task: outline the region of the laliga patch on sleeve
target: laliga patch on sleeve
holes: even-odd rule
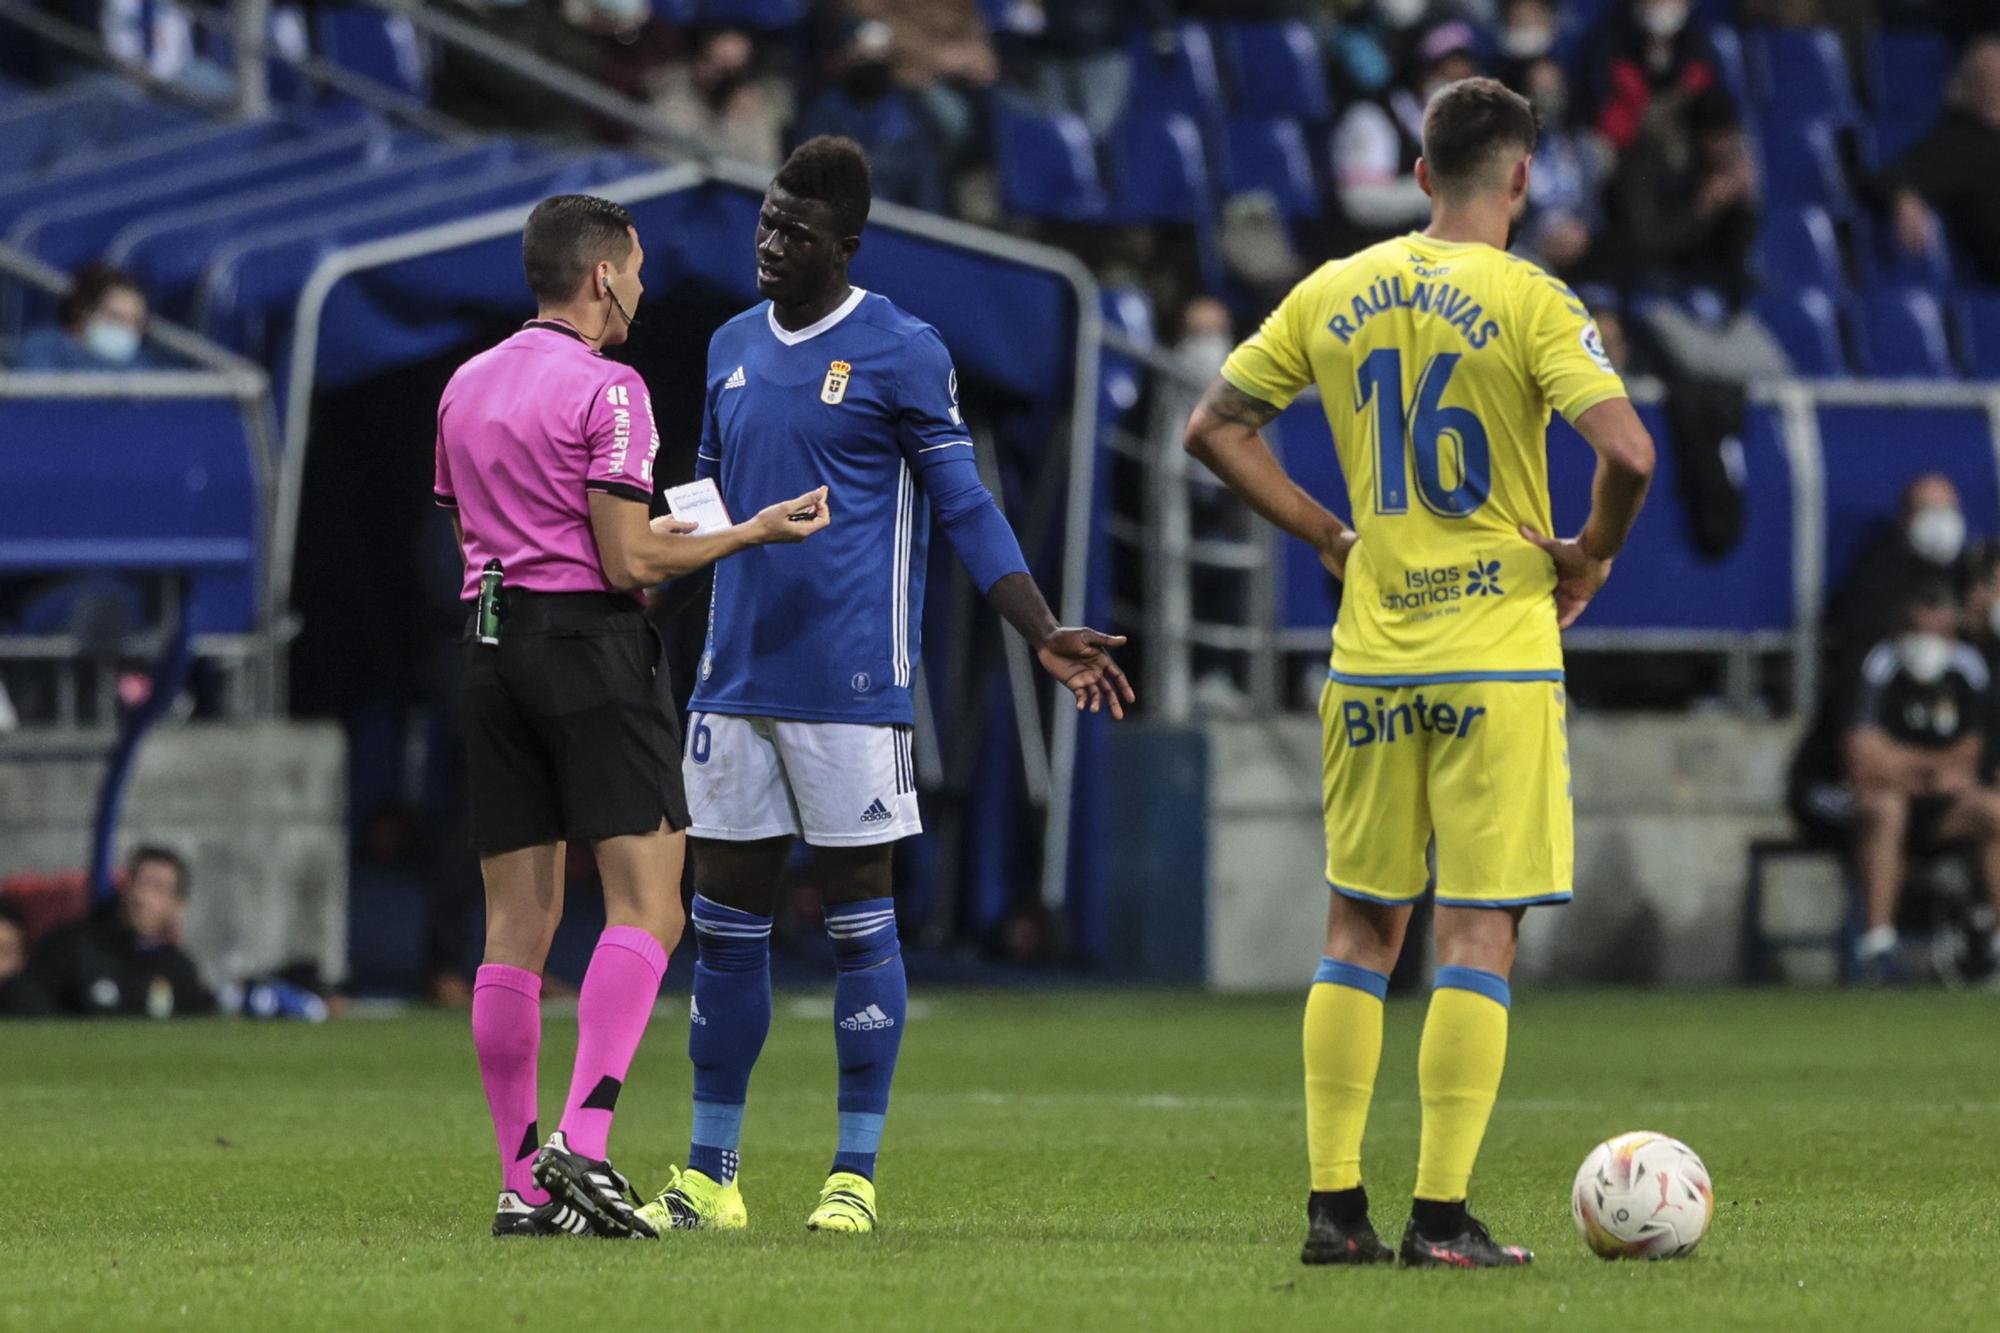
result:
[[[1617,374],[1616,370],[1606,352],[1598,326],[1594,320],[1585,323],[1580,334],[1580,343],[1584,350],[1598,367],[1608,374]]]
[[[706,535],[722,531],[733,525],[715,480],[704,478],[667,489],[662,493],[671,517],[699,524],[693,535]]]

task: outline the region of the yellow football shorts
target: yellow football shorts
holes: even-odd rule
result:
[[[1333,675],[1322,693],[1324,807],[1329,887],[1349,897],[1397,905],[1420,899],[1431,881],[1430,852],[1435,845],[1435,900],[1444,905],[1497,907],[1565,902],[1572,896],[1573,828],[1564,690],[1560,680],[1453,679],[1424,684],[1375,684]]]

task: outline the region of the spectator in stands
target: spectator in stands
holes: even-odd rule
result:
[[[12,367],[22,371],[108,372],[155,368],[158,363],[147,353],[143,341],[149,318],[148,299],[136,280],[110,266],[98,264],[80,270],[58,309],[58,324],[29,331],[15,349]]]
[[[1533,96],[1528,90],[1529,73],[1535,65],[1554,56],[1560,18],[1551,0],[1508,0],[1502,8],[1497,40],[1501,57],[1500,76],[1509,86]],[[1541,116],[1545,132],[1551,121],[1544,111]]]
[[[882,21],[892,31],[892,60],[896,85],[912,99],[927,123],[946,168],[961,166],[979,138],[983,101],[999,75],[997,55],[974,0],[842,0],[846,13],[857,19]]]
[[[1690,0],[1629,0],[1613,9],[1586,43],[1581,66],[1586,73],[1587,119],[1621,153],[1635,144],[1657,99],[1674,92],[1689,100],[1720,87],[1718,62],[1704,28],[1690,17]]]
[[[847,24],[830,62],[828,85],[808,104],[792,131],[799,142],[820,135],[850,138],[861,144],[871,158],[875,197],[935,212],[945,207],[945,191],[938,153],[912,98],[896,86],[891,28],[877,19]]]
[[[1386,94],[1404,70],[1421,34],[1448,16],[1433,0],[1361,0],[1351,4],[1326,36],[1336,97],[1342,105],[1360,98],[1379,98]]]
[[[116,897],[97,906],[86,918],[53,931],[37,945],[32,965],[35,974],[63,1011],[73,1014],[165,1017],[212,1014],[217,1001],[202,983],[196,966],[179,945],[188,887],[187,865],[177,853],[160,846],[142,846],[132,853]]]
[[[25,917],[10,903],[0,898],[0,1017],[42,1017],[54,1013],[53,1002],[38,980],[27,968],[28,955]]]
[[[1617,253],[1627,287],[1645,291],[1670,290],[1686,299],[1652,301],[1639,313],[1673,371],[1690,377],[1738,383],[1787,375],[1790,363],[1775,340],[1747,306],[1754,282],[1750,259],[1761,216],[1755,167],[1733,101],[1717,87],[1690,96],[1674,94],[1653,99],[1638,136],[1620,160],[1612,191]]]
[[[1333,136],[1332,153],[1339,203],[1348,225],[1347,248],[1356,249],[1400,233],[1428,219],[1431,202],[1416,181],[1415,164],[1420,155],[1423,110],[1436,91],[1449,83],[1480,73],[1475,55],[1476,33],[1469,24],[1453,21],[1436,26],[1422,35],[1405,67],[1403,79],[1379,95],[1353,103],[1339,119]]]
[[[1172,49],[1171,9],[1166,0],[1015,0],[1004,13],[1005,29],[1023,58],[1009,74],[1044,111],[1073,113],[1081,118],[1094,138],[1101,140],[1118,120],[1128,102],[1133,76],[1129,43],[1135,29],[1150,29],[1157,44]]]
[[[710,32],[701,40],[692,61],[671,66],[663,74],[654,106],[685,136],[709,146],[712,151],[763,166],[773,166],[781,159],[783,126],[791,117],[790,84],[761,74],[755,44],[747,33],[732,28]]]
[[[1865,926],[1856,960],[1865,979],[1886,980],[1898,976],[1896,914],[1909,854],[1933,851],[1950,842],[1976,844],[1989,890],[2000,885],[2000,793],[1978,784],[1986,729],[1990,676],[1980,653],[1956,637],[1961,607],[1948,584],[1933,578],[1903,599],[1899,633],[1873,647],[1863,661],[1843,743],[1845,774],[1853,798],[1853,854],[1862,883]]]
[[[1561,63],[1549,55],[1531,58],[1519,69],[1517,90],[1529,97],[1542,127],[1536,148],[1527,209],[1519,228],[1518,247],[1550,270],[1574,281],[1591,250],[1601,224],[1605,161],[1593,136],[1578,130],[1569,118],[1568,82]],[[1536,8],[1540,0],[1528,0],[1527,8]],[[1524,37],[1519,43],[1524,49],[1531,43]]]
[[[1967,50],[1952,85],[1946,110],[1930,131],[1904,154],[1890,172],[1894,227],[1899,244],[1912,254],[1923,254],[1933,243],[1937,218],[1942,220],[1944,231],[1981,281],[2000,285],[2000,36],[1976,40]]]
[[[1943,474],[1927,473],[1917,477],[1904,489],[1895,524],[1876,534],[1862,549],[1829,605],[1830,646],[1838,658],[1849,663],[1893,631],[1897,612],[1913,588],[1926,581],[1942,580],[1957,595],[1971,582],[1966,547],[1966,521],[1955,484]]]
[[[432,71],[432,100],[438,110],[477,129],[575,138],[594,138],[599,127],[589,111],[520,77],[511,70],[448,42],[438,46]],[[598,74],[598,40],[569,20],[556,0],[459,0],[460,16],[504,40],[537,53],[558,67],[593,77]]]

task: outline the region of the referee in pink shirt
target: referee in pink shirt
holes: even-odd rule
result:
[[[463,596],[476,606],[489,561],[500,565],[498,643],[483,642],[476,610],[468,631],[465,711],[472,828],[486,889],[486,947],[474,990],[471,1027],[503,1166],[494,1235],[589,1234],[654,1238],[626,1181],[605,1160],[614,1107],[684,923],[680,890],[688,815],[681,782],[679,725],[640,590],[759,543],[804,541],[830,521],[824,486],[721,531],[691,536],[692,524],[648,517],[659,438],[649,394],[638,373],[601,355],[627,338],[640,297],[644,253],[629,211],[603,198],[567,194],[542,201],[528,218],[522,256],[538,315],[514,335],[460,367],[444,391],[437,420],[435,500],[451,511],[467,565]],[[542,968],[562,911],[565,841],[590,841],[603,883],[607,920],[580,989],[576,1065],[559,1127],[542,1145],[536,1099]]]

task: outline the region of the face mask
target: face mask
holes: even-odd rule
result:
[[[1227,335],[1220,333],[1197,333],[1184,338],[1174,352],[1183,367],[1203,377],[1213,377],[1232,352],[1234,344]]]
[[[1957,558],[1963,549],[1965,538],[1965,521],[1961,512],[1955,508],[1941,505],[1927,505],[1914,513],[1907,524],[1907,540],[1912,550],[1925,561],[1939,565],[1948,565]]]
[[[81,335],[82,344],[94,355],[107,362],[126,364],[136,360],[141,345],[141,334],[129,325],[111,319],[94,319],[87,324]]]
[[[1501,45],[1507,55],[1518,60],[1531,60],[1546,54],[1553,46],[1554,34],[1551,29],[1539,26],[1519,26],[1505,29],[1501,37]]]
[[[1953,640],[1941,635],[1925,632],[1908,632],[1897,639],[1897,651],[1905,671],[1919,683],[1929,685],[1941,678],[1949,665],[1954,646]]]
[[[1377,0],[1376,8],[1384,22],[1392,28],[1407,28],[1417,23],[1427,10],[1429,0]]]
[[[1640,23],[1649,35],[1658,39],[1666,39],[1677,35],[1685,25],[1688,17],[1688,8],[1685,3],[1651,3],[1643,6],[1639,12]]]
[[[1534,96],[1531,100],[1541,124],[1545,126],[1559,125],[1565,120],[1567,109],[1567,95],[1565,89],[1555,88]]]

